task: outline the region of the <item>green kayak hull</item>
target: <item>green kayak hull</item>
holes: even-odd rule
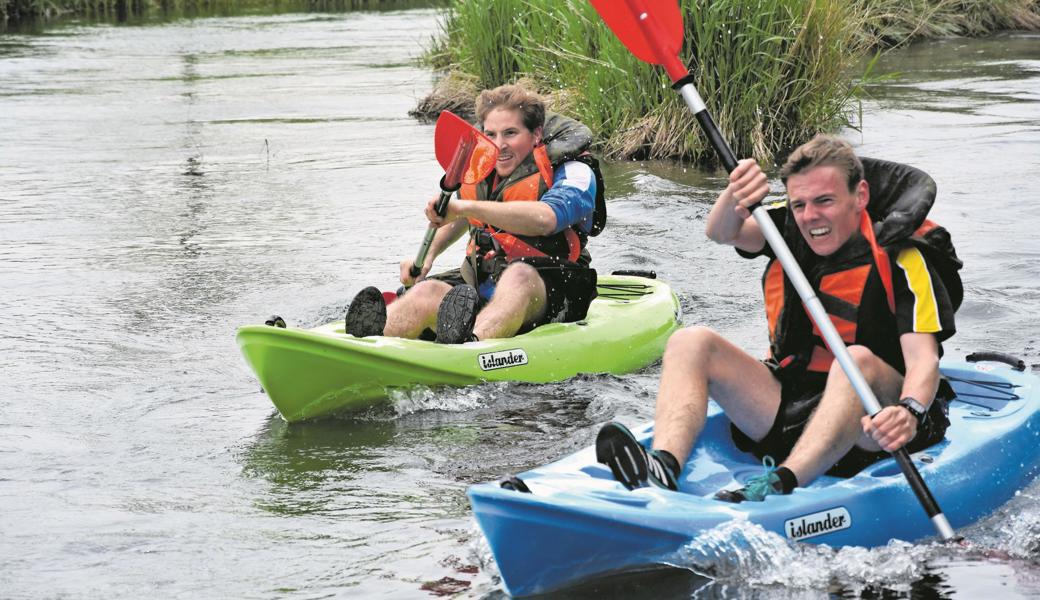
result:
[[[564,380],[580,373],[603,373],[622,374],[643,368],[661,357],[667,339],[679,326],[679,301],[668,285],[654,279],[614,275],[599,277],[598,296],[592,303],[585,321],[547,324],[520,336],[454,345],[379,336],[358,338],[345,334],[342,319],[311,329],[257,325],[240,327],[236,337],[243,355],[284,420],[292,422],[326,416],[343,411],[363,409],[387,397],[390,391],[425,386],[466,386],[492,381],[554,382]]]

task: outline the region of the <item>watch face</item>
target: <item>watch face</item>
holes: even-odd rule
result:
[[[912,397],[906,397],[900,400],[900,404],[909,410],[920,423],[926,415],[926,408],[923,406]]]

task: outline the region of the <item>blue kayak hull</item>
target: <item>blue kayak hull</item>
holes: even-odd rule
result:
[[[789,540],[840,546],[880,546],[894,540],[914,541],[934,536],[935,530],[892,458],[884,460],[847,479],[825,476],[787,496],[771,496],[759,503],[730,504],[711,499],[719,489],[739,487],[747,477],[763,472],[756,458],[733,447],[727,419],[713,403],[704,431],[683,472],[679,493],[650,487],[629,491],[613,479],[608,468],[597,463],[591,447],[559,461],[518,474],[531,493],[508,490],[495,483],[473,485],[468,491],[475,517],[490,545],[507,591],[516,596],[544,593],[617,572],[644,570],[675,562],[681,550],[715,527],[737,520],[754,523]],[[1040,474],[1040,378],[990,364],[943,362],[943,368],[959,397],[950,406],[951,424],[944,441],[912,456],[913,460],[954,528],[966,526],[993,512]],[[652,438],[652,423],[632,430],[648,446]]]

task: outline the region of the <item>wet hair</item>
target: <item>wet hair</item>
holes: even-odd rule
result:
[[[832,135],[818,134],[813,139],[799,147],[790,155],[780,171],[782,181],[786,185],[789,177],[821,166],[833,166],[845,174],[849,191],[854,192],[860,181],[864,179],[864,167],[849,143],[842,138]]]
[[[519,85],[508,84],[489,90],[484,90],[478,96],[475,102],[475,112],[478,123],[483,123],[490,112],[495,109],[515,110],[520,113],[522,122],[528,130],[533,131],[537,128],[543,126],[545,118],[545,102],[540,96],[526,88]]]

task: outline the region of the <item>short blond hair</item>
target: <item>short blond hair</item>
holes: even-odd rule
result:
[[[545,102],[538,94],[522,86],[513,84],[508,84],[480,92],[475,102],[475,112],[478,123],[483,124],[488,114],[495,109],[500,109],[514,110],[520,113],[522,122],[526,128],[532,131],[544,125],[545,115]]]
[[[811,140],[794,150],[782,167],[780,173],[782,181],[786,185],[789,177],[821,166],[832,166],[837,168],[845,174],[849,191],[854,192],[857,186],[864,178],[864,169],[862,163],[848,142],[837,136],[822,134],[818,134]]]

